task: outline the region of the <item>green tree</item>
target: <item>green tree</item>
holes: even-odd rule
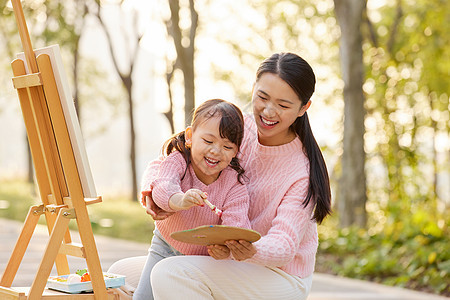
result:
[[[369,31],[373,33],[365,46],[368,66],[365,87],[368,98],[366,106],[369,126],[367,135],[369,155],[373,160],[381,158],[386,176],[384,181],[386,188],[373,186],[371,192],[372,200],[376,200],[391,218],[392,222],[405,221],[405,212],[413,215],[424,210],[432,216],[437,216],[440,207],[447,205],[439,195],[438,182],[448,176],[449,164],[448,152],[450,147],[449,124],[449,88],[446,80],[449,74],[449,64],[448,59],[450,48],[448,35],[449,5],[447,1],[399,1],[393,4],[384,6],[369,16]],[[372,182],[380,179],[372,177]]]

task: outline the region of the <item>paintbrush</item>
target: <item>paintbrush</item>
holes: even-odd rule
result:
[[[216,206],[211,203],[206,199],[204,199],[204,203],[206,203],[212,211],[220,217],[222,216],[222,211],[216,207]]]

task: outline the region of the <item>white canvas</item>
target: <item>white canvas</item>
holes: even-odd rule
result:
[[[60,51],[59,45],[52,45],[50,46],[34,50],[36,56],[43,54],[49,55],[53,71],[65,118],[75,158],[84,195],[87,198],[95,198],[97,195],[86,151],[83,137],[81,131],[70,89],[64,68]],[[27,73],[29,73],[24,53],[19,53],[18,58],[24,61]]]

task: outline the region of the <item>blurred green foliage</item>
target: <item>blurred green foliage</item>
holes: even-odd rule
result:
[[[341,229],[337,229],[335,217],[326,221],[324,226],[319,227],[319,238],[320,242],[316,265],[317,271],[366,280],[450,296],[450,253],[447,248],[450,243],[448,228],[450,220],[434,219],[431,215],[420,211],[410,214],[405,214],[403,218],[394,222],[387,222],[380,232],[374,233],[369,230],[353,227]]]

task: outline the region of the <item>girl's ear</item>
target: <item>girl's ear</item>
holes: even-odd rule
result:
[[[309,100],[300,110],[298,114],[298,117],[300,117],[304,115],[304,114],[310,106],[311,104],[311,100]]]
[[[186,145],[191,145],[192,143],[192,127],[190,126],[185,129],[185,137]]]

